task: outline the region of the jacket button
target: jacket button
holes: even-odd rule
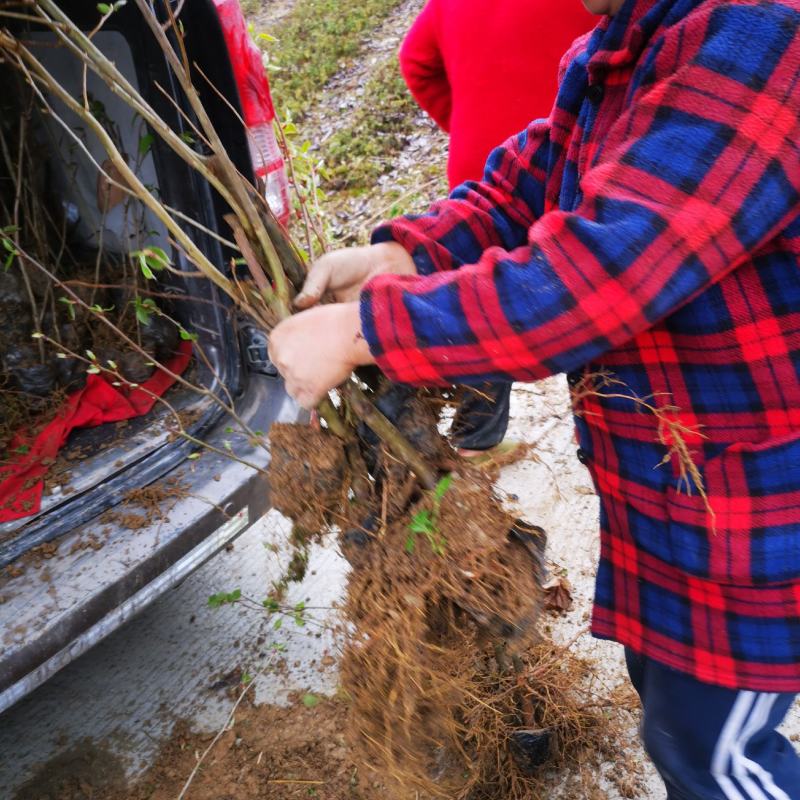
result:
[[[604,86],[601,84],[593,84],[588,87],[586,96],[592,104],[597,105],[601,102],[604,96]]]
[[[578,461],[583,465],[587,465],[590,460],[589,454],[583,448],[579,448],[576,453]]]

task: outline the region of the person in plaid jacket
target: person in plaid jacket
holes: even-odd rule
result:
[[[583,0],[588,9],[605,15],[591,34],[578,40],[563,61],[556,104],[547,120],[539,120],[491,154],[482,182],[464,184],[423,215],[398,218],[375,230],[372,247],[336,252],[317,262],[297,303],[307,308],[326,291],[340,302],[301,312],[274,330],[270,350],[291,394],[310,407],[360,364],[375,363],[394,381],[424,386],[495,380],[532,381],[564,371],[573,389],[580,459],[590,468],[600,499],[601,551],[592,632],[625,645],[630,675],[644,704],[643,737],[671,798],[800,799],[800,758],[776,730],[800,688],[800,0]]]

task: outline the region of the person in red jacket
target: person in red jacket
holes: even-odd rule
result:
[[[594,19],[580,4],[549,0],[429,0],[404,39],[399,55],[401,72],[416,101],[450,137],[448,179],[451,190],[465,181],[480,181],[490,152],[533,120],[548,115],[555,99],[559,60],[574,40],[594,26]],[[476,457],[500,444],[508,426],[511,383],[488,383],[466,393],[452,427],[453,440],[463,455]]]
[[[403,41],[399,55],[401,72],[412,94],[419,104],[450,137],[448,176],[451,189],[467,180],[480,181],[490,151],[522,130],[534,119],[548,116],[555,99],[560,59],[575,39],[593,28],[596,21],[580,4],[555,0],[429,0]]]

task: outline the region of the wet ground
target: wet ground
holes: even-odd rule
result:
[[[0,799],[5,800],[35,774],[74,771],[95,778],[97,771],[134,776],[149,764],[179,719],[201,729],[217,730],[230,712],[229,688],[238,686],[242,674],[256,676],[264,664],[284,661],[288,669],[270,672],[269,680],[259,679],[254,689],[258,702],[283,703],[292,690],[332,693],[336,687],[335,673],[321,665],[334,647],[330,630],[319,625],[331,616],[327,610],[340,591],[345,564],[332,550],[314,549],[306,581],[291,588],[287,603],[305,601],[316,608],[306,612],[307,621],[303,628],[288,622],[277,631],[265,613],[232,606],[209,609],[208,596],[240,588],[245,596],[263,599],[268,592],[270,580],[280,578],[285,562],[270,546],[283,540],[287,532],[285,520],[270,514],[240,537],[229,552],[223,552],[139,616],[0,717]]]

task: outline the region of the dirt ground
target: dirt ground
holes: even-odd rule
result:
[[[334,700],[323,700],[313,708],[299,704],[286,708],[240,704],[234,726],[222,734],[191,785],[188,796],[196,800],[249,800],[266,797],[275,800],[315,797],[321,800],[375,800],[382,796],[376,782],[359,772],[359,768],[351,759],[342,733],[347,707]],[[16,800],[171,800],[179,796],[197,761],[198,754],[204,751],[214,739],[214,734],[199,734],[188,731],[185,725],[178,725],[151,770],[135,786],[126,787],[117,759],[95,746],[86,744],[76,747],[49,764],[47,774],[38,776],[17,791]]]

